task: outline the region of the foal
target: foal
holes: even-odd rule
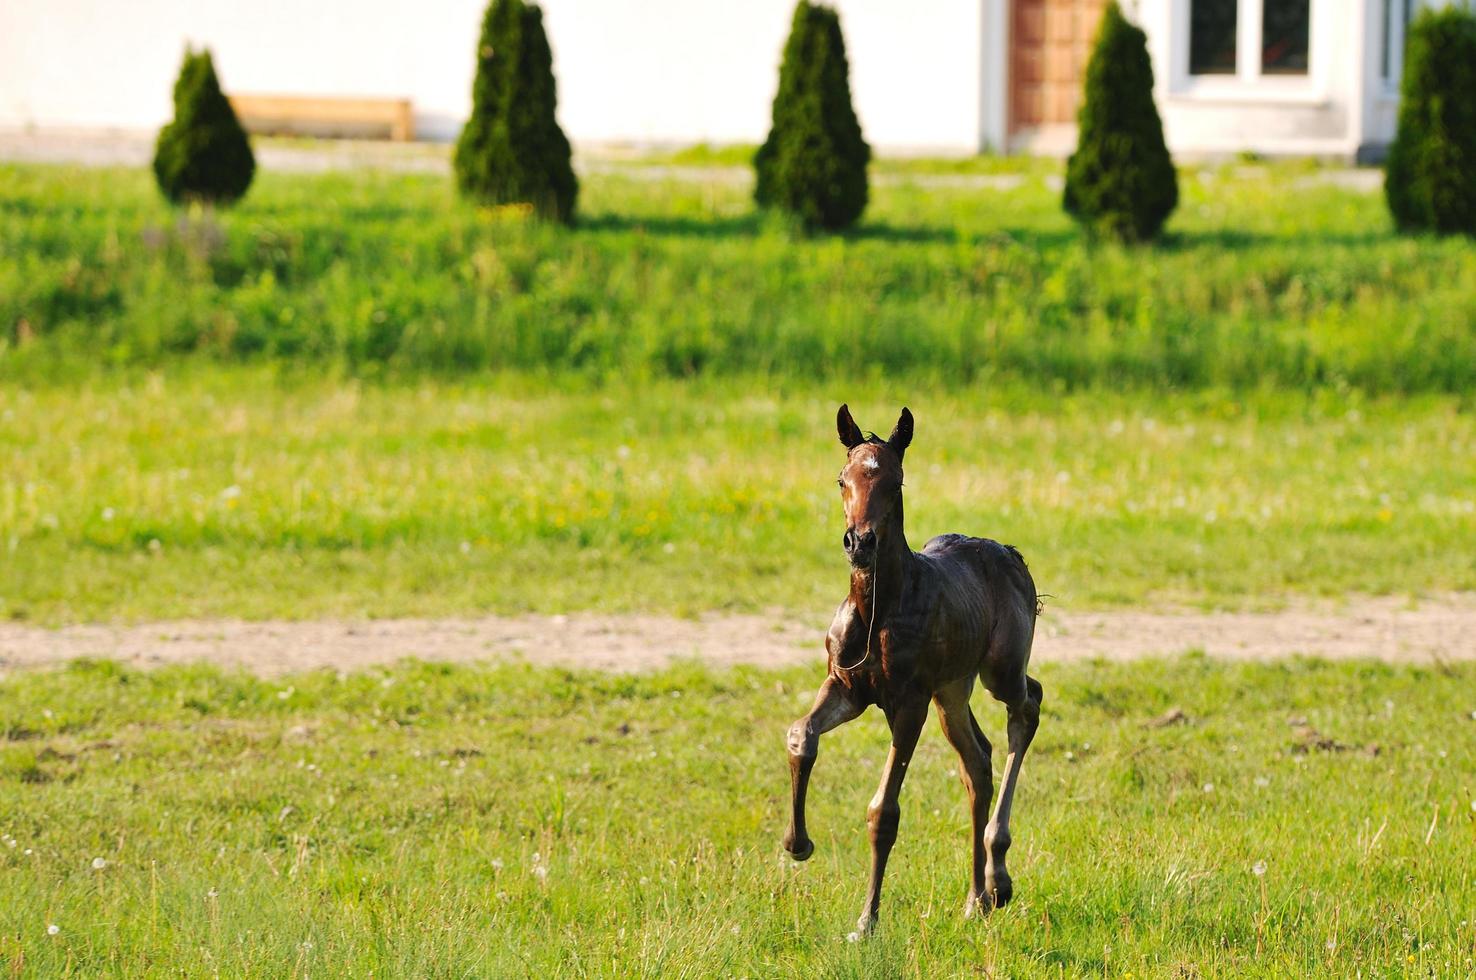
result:
[[[828,674],[810,711],[789,729],[787,741],[792,782],[792,819],[782,844],[795,860],[807,860],[815,849],[805,827],[804,802],[821,735],[860,715],[872,703],[882,707],[893,739],[880,784],[866,812],[873,855],[868,892],[857,927],[864,935],[876,922],[885,867],[898,830],[900,789],[932,700],[945,735],[959,755],[961,777],[968,793],[972,818],[972,877],[964,914],[978,914],[1010,901],[1013,886],[1005,865],[1011,805],[1023,757],[1037,729],[1042,686],[1026,674],[1038,608],[1034,583],[1018,551],[991,540],[946,533],[930,540],[919,554],[910,550],[903,529],[902,460],[913,434],[913,415],[905,408],[888,440],[863,435],[844,404],[837,415],[838,434],[849,455],[839,479],[847,528],[843,541],[851,566],[850,593],[838,610],[826,636]],[[1008,755],[993,816],[988,810],[992,792],[991,747],[971,713],[969,701],[976,676],[1008,710]]]

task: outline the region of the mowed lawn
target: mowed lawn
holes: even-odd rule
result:
[[[0,614],[37,623],[194,617],[369,617],[595,610],[679,613],[776,608],[806,617],[828,613],[847,588],[836,474],[845,458],[834,431],[835,406],[847,399],[863,425],[887,432],[904,402],[917,416],[917,434],[907,460],[907,522],[913,546],[947,530],[992,536],[1021,548],[1050,603],[1071,607],[1180,604],[1243,608],[1356,592],[1418,596],[1476,587],[1476,419],[1455,396],[1360,397],[1355,393],[1059,393],[1019,385],[954,387],[891,381],[768,382],[736,380],[579,383],[522,377],[375,383],[277,375],[264,368],[198,366],[40,385],[0,385]]]
[[[868,848],[863,816],[885,756],[885,725],[876,711],[824,738],[809,801],[816,856],[801,866],[780,855],[788,782],[781,734],[806,705],[822,669],[710,673],[692,665],[642,677],[411,664],[346,676],[325,672],[264,681],[203,668],[132,672],[103,661],[10,676],[0,691],[0,965],[22,976],[851,976],[1458,977],[1476,970],[1476,668],[1424,669],[1308,661],[1236,666],[1188,657],[1130,664],[1039,664],[1046,704],[1016,803],[1012,862],[1017,902],[983,922],[962,920],[969,824],[951,750],[931,723],[909,773],[879,932],[865,943],[847,943],[863,895]],[[975,705],[1002,765],[1003,713],[985,697]]]

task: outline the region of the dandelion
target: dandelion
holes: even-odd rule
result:
[[[740,928],[739,924],[735,923],[731,926],[731,933],[736,936],[740,934]]]
[[[101,519],[105,522],[111,522],[115,516],[115,510],[111,507],[105,507],[101,513]]]
[[[859,931],[851,931],[846,938],[848,943],[854,943],[859,941],[861,937]]]
[[[60,930],[58,926],[55,923],[47,925],[46,931],[49,936],[56,936]]]
[[[1213,783],[1205,783],[1202,788],[1204,793],[1213,793],[1215,788]]]
[[[101,870],[105,868],[108,862],[102,857],[95,857],[91,863],[92,870]]]
[[[668,542],[663,545],[663,552],[669,555],[675,553],[676,549],[675,543]]]
[[[503,870],[504,866],[504,862],[499,858],[495,858],[490,862],[492,868],[495,872],[499,872]]]
[[[1256,776],[1253,784],[1259,788],[1264,788],[1270,786],[1270,779],[1264,776]]]
[[[1252,867],[1252,871],[1255,876],[1260,877],[1266,873],[1267,865],[1264,860],[1258,860]]]
[[[239,485],[232,484],[221,491],[220,495],[222,499],[228,500],[232,500],[240,497],[242,492]]]
[[[218,892],[216,888],[212,887],[207,893],[207,898],[213,900],[218,897]]]
[[[471,551],[471,543],[468,541],[461,541],[459,547],[460,553],[463,555],[469,555]]]

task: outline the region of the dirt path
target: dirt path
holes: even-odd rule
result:
[[[567,616],[348,622],[172,622],[127,626],[76,626],[48,629],[13,624],[0,624],[0,669],[42,666],[84,656],[106,657],[141,666],[204,660],[269,675],[322,667],[350,670],[411,657],[447,662],[514,656],[531,662],[617,670],[657,668],[675,658],[696,657],[718,665],[745,663],[770,666],[821,661],[823,621],[728,615],[683,619],[656,616],[580,614]],[[1033,653],[1037,662],[1098,656],[1113,659],[1199,650],[1218,657],[1268,659],[1301,653],[1337,658],[1370,657],[1391,661],[1424,662],[1476,659],[1476,595],[1465,594],[1411,604],[1403,599],[1365,598],[1340,604],[1306,605],[1272,613],[1228,613],[1046,610]]]

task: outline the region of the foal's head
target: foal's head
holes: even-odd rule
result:
[[[847,526],[843,541],[845,551],[852,565],[859,568],[871,566],[892,535],[902,535],[902,516],[903,456],[913,436],[913,417],[905,406],[889,438],[885,442],[872,433],[864,437],[845,405],[841,405],[836,418],[839,438],[848,451],[848,459],[838,478]]]

